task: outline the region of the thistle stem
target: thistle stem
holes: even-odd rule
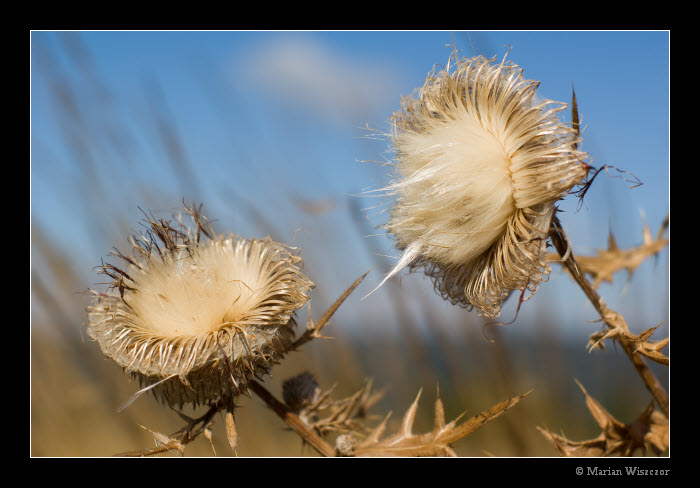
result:
[[[317,337],[321,337],[320,334],[321,330],[326,326],[333,315],[340,306],[365,278],[372,268],[370,268],[367,272],[357,279],[355,281],[329,308],[318,321],[314,324],[309,315],[309,324],[305,333],[291,345],[294,350],[298,349],[299,347]]]
[[[321,454],[326,457],[336,457],[336,450],[332,447],[311,428],[306,424],[284,404],[278,400],[266,389],[257,381],[253,381],[248,384],[249,389],[251,390],[267,404],[277,415],[309,444]]]
[[[624,332],[629,332],[626,322],[622,316],[608,307],[581,270],[576,261],[572,251],[570,243],[556,215],[552,221],[552,230],[550,234],[551,240],[560,256],[566,256],[563,262],[572,277],[583,291],[606,325],[612,329],[622,328]],[[635,345],[622,335],[617,335],[617,339],[643,381],[646,387],[667,418],[669,417],[669,401],[667,393],[641,355],[635,353]]]
[[[183,454],[186,445],[193,441],[203,432],[208,428],[215,414],[227,407],[231,400],[228,398],[223,398],[210,406],[206,413],[197,419],[188,419],[188,424],[170,437],[168,443],[151,449],[135,450],[114,454],[115,457],[142,457],[149,456],[171,451],[178,451]],[[194,430],[195,426],[200,423],[202,424],[199,429]],[[180,437],[175,437],[180,433]]]

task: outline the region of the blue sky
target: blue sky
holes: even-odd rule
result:
[[[217,229],[260,238],[270,232],[269,221],[280,239],[300,246],[318,285],[318,301],[328,301],[373,264],[372,252],[395,256],[389,239],[373,227],[385,221],[373,198],[354,197],[387,183],[388,167],[363,161],[388,161],[388,143],[366,128],[388,131],[388,120],[402,97],[421,85],[433,65],[447,62],[453,44],[465,55],[505,56],[524,69],[525,78],[541,81],[538,95],[567,103],[574,85],[585,130],[583,148],[592,156],[594,166],[608,164],[635,175],[644,185],[632,189],[624,179],[600,175],[579,212],[573,199],[565,201],[562,219],[579,254],[606,245],[608,229],[612,228],[621,247],[640,243],[644,214],[654,233],[669,210],[669,33],[664,31],[620,32],[458,32],[364,32],[94,32],[60,33],[39,31],[31,33],[31,217],[73,260],[74,271],[85,278],[87,288],[96,279],[91,268],[116,245],[123,245],[126,230],[137,228],[141,207],[165,214],[176,211],[182,198],[201,200],[217,222]],[[668,249],[654,262],[645,263],[629,283],[621,272],[617,283],[600,289],[610,305],[651,327],[668,315]],[[562,313],[591,320],[591,310],[569,285],[555,268],[552,280],[537,293]],[[430,301],[433,287],[419,276],[402,277],[402,285]],[[376,315],[383,308],[381,292],[353,305]],[[367,223],[358,225],[348,208],[352,199],[367,210]],[[166,121],[179,153],[167,151],[158,121]],[[359,292],[363,296],[382,280],[375,270]],[[319,214],[304,212],[307,200],[327,209]],[[434,302],[446,314],[454,313],[447,304]]]

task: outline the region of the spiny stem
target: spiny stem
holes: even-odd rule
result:
[[[335,449],[324,440],[311,428],[306,424],[284,404],[277,399],[257,381],[253,381],[248,384],[249,389],[253,391],[259,397],[286,423],[309,444],[317,450],[322,455],[326,457],[332,457],[336,456]]]
[[[174,442],[151,449],[135,450],[114,454],[115,457],[144,457],[159,454],[165,452],[177,450],[182,454],[186,445],[194,440],[203,432],[204,432],[211,422],[215,414],[223,409],[228,407],[231,402],[231,398],[223,398],[212,404],[205,414],[196,419],[188,419],[188,424],[170,437]],[[200,423],[202,424],[199,429],[193,430],[195,426]],[[179,439],[174,436],[182,434]]]
[[[560,256],[567,256],[563,263],[567,268],[570,274],[586,295],[607,326],[613,329],[621,326],[625,332],[629,332],[624,318],[609,308],[585,276],[578,265],[571,250],[571,246],[556,215],[552,221],[551,240]],[[618,335],[617,339],[624,351],[630,359],[645,385],[667,418],[669,417],[669,401],[667,393],[641,355],[635,352],[636,346],[622,335]],[[618,318],[614,322],[610,318]]]
[[[371,270],[371,268],[367,272],[357,279],[355,281],[329,308],[315,324],[311,320],[310,316],[310,325],[302,336],[293,343],[292,349],[296,350],[302,345],[317,337],[320,337],[320,332],[326,325],[335,312],[354,290],[364,279]]]

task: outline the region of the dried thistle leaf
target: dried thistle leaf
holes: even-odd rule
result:
[[[356,456],[401,456],[406,457],[429,456],[456,456],[451,444],[473,432],[485,424],[499,416],[531,392],[502,402],[458,425],[458,421],[461,416],[445,425],[443,403],[438,397],[435,404],[435,423],[432,431],[424,434],[417,435],[412,433],[418,403],[421,393],[420,391],[415,400],[407,410],[402,419],[401,425],[397,433],[384,439],[380,439],[387,425],[388,415],[384,420],[366,439],[354,446],[353,451]]]
[[[149,431],[152,435],[157,445],[162,445],[163,446],[179,444],[179,440],[175,439],[163,434],[153,431],[144,426],[140,426],[145,430]]]
[[[438,392],[438,396],[435,403],[435,421],[434,430],[439,431],[446,427],[445,423],[445,416],[443,403],[439,396],[439,390]]]
[[[667,366],[670,364],[669,358],[662,353],[655,349],[638,348],[636,352],[638,352],[653,361]],[[668,338],[661,342],[668,343]]]
[[[156,448],[130,451],[117,454],[114,456],[125,457],[143,457],[162,453],[175,450],[183,455],[185,446],[180,440],[151,430],[144,426],[140,425],[141,428],[150,432],[154,439],[156,444]]]
[[[455,441],[472,433],[480,428],[487,423],[493,420],[501,415],[518,403],[521,399],[533,392],[531,390],[522,395],[505,400],[480,413],[466,421],[449,434],[450,443]],[[455,421],[450,423],[451,426]]]
[[[643,243],[638,246],[628,249],[619,248],[612,233],[609,234],[607,250],[596,250],[596,256],[577,255],[577,262],[582,271],[593,278],[593,287],[597,288],[602,282],[612,283],[613,275],[619,271],[626,270],[629,278],[645,259],[656,255],[669,243],[669,239],[663,237],[668,226],[668,216],[662,224],[656,238],[652,238],[648,225],[644,224],[643,235]],[[547,262],[561,262],[560,256],[555,253],[548,253]]]
[[[389,412],[380,424],[375,427],[367,438],[362,445],[371,445],[379,443],[379,441],[385,430],[389,419],[391,416],[392,412]]]
[[[639,335],[635,335],[625,330],[621,327],[612,328],[594,333],[590,336],[588,346],[590,351],[596,348],[605,349],[603,340],[613,338],[621,338],[634,346],[634,352],[638,353],[660,364],[668,366],[670,362],[668,357],[660,351],[669,344],[669,337],[659,341],[649,341],[648,339],[656,330],[661,324],[646,330]]]
[[[582,441],[574,441],[553,433],[547,429],[538,427],[540,431],[554,446],[562,456],[572,457],[583,456],[592,456],[596,457],[616,455],[625,456],[632,456],[638,449],[644,453],[649,449],[657,455],[661,454],[669,447],[668,424],[668,419],[660,412],[654,410],[654,403],[650,404],[635,421],[629,424],[625,424],[614,418],[599,402],[589,395],[583,386],[577,381],[586,398],[586,403],[592,415],[602,430],[601,434],[595,438]]]
[[[562,436],[553,433],[547,429],[537,427],[540,432],[550,441],[561,455],[565,457],[600,457],[604,455],[606,447],[604,436],[602,435],[597,438],[585,441],[578,442],[572,441]]]
[[[635,351],[660,364],[669,365],[669,358],[660,351],[669,344],[669,337],[659,341],[647,341],[661,324],[660,324],[652,328],[648,329],[637,336],[630,335],[629,339],[636,345]]]
[[[587,345],[589,352],[597,348],[605,351],[605,339],[615,338],[623,332],[618,328],[610,328],[605,330],[604,330],[593,333],[589,338],[589,341]]]
[[[422,391],[420,389],[415,400],[406,412],[402,420],[401,435],[405,437],[412,437],[412,426],[415,420],[418,404]]]
[[[297,415],[321,435],[331,432],[342,432],[361,431],[365,428],[358,420],[365,418],[370,408],[383,397],[387,389],[372,391],[373,380],[369,379],[365,383],[362,388],[349,397],[339,400],[330,400],[330,394],[335,385],[330,390],[317,394],[315,401],[302,408]]]
[[[591,414],[601,428],[605,431],[612,429],[624,429],[624,424],[618,421],[596,400],[592,397],[578,380],[574,380],[584,393],[586,404]]]
[[[669,445],[669,420],[660,411],[653,411],[649,416],[648,422],[649,428],[644,437],[644,442],[658,454],[664,452]]]

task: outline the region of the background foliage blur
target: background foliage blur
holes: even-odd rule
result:
[[[388,132],[387,120],[403,96],[420,86],[434,63],[446,62],[453,44],[467,55],[507,55],[525,69],[525,77],[540,80],[542,97],[569,102],[573,82],[583,120],[585,146],[597,165],[610,164],[636,175],[645,185],[632,189],[625,179],[600,175],[579,211],[574,197],[564,202],[562,219],[578,254],[590,254],[606,245],[609,230],[622,248],[641,243],[644,218],[654,233],[669,210],[669,32],[31,32],[31,285],[30,306],[31,388],[31,456],[103,456],[152,445],[152,437],[138,425],[169,434],[182,426],[178,415],[145,396],[120,413],[116,411],[137,389],[84,333],[86,291],[101,280],[93,268],[114,247],[126,249],[128,234],[139,230],[140,208],[166,217],[180,209],[182,200],[202,202],[217,231],[272,239],[300,247],[307,274],[316,284],[310,310],[316,319],[353,280],[374,266],[369,276],[340,309],[325,333],[335,338],[311,343],[276,367],[265,385],[279,397],[283,380],[304,371],[312,372],[324,389],[336,384],[338,395],[353,393],[369,378],[388,393],[374,409],[378,421],[391,409],[395,422],[423,388],[417,431],[432,427],[432,404],[438,387],[449,418],[478,411],[534,388],[534,392],[502,417],[455,446],[458,455],[553,456],[557,454],[535,427],[543,425],[572,439],[592,438],[600,431],[588,413],[575,377],[619,420],[633,421],[650,399],[623,353],[614,350],[586,352],[587,337],[599,329],[594,310],[556,265],[550,279],[522,308],[514,324],[484,330],[496,343],[484,339],[482,318],[441,301],[425,276],[404,274],[368,297],[392,263],[391,240],[379,229],[387,204],[371,192],[386,184],[389,167],[365,161],[390,161],[386,141],[367,128]],[[599,290],[610,306],[624,315],[635,334],[665,321],[658,335],[669,335],[669,254],[667,248],[627,278],[623,272]],[[237,417],[240,456],[288,456],[315,455],[256,398],[242,398]],[[219,421],[213,439],[217,455],[231,455]],[[211,447],[203,439],[188,446],[187,455],[212,455]],[[515,302],[503,309],[503,322],[513,319]],[[666,385],[668,370],[653,367]],[[304,324],[309,310],[302,309],[298,322]]]

